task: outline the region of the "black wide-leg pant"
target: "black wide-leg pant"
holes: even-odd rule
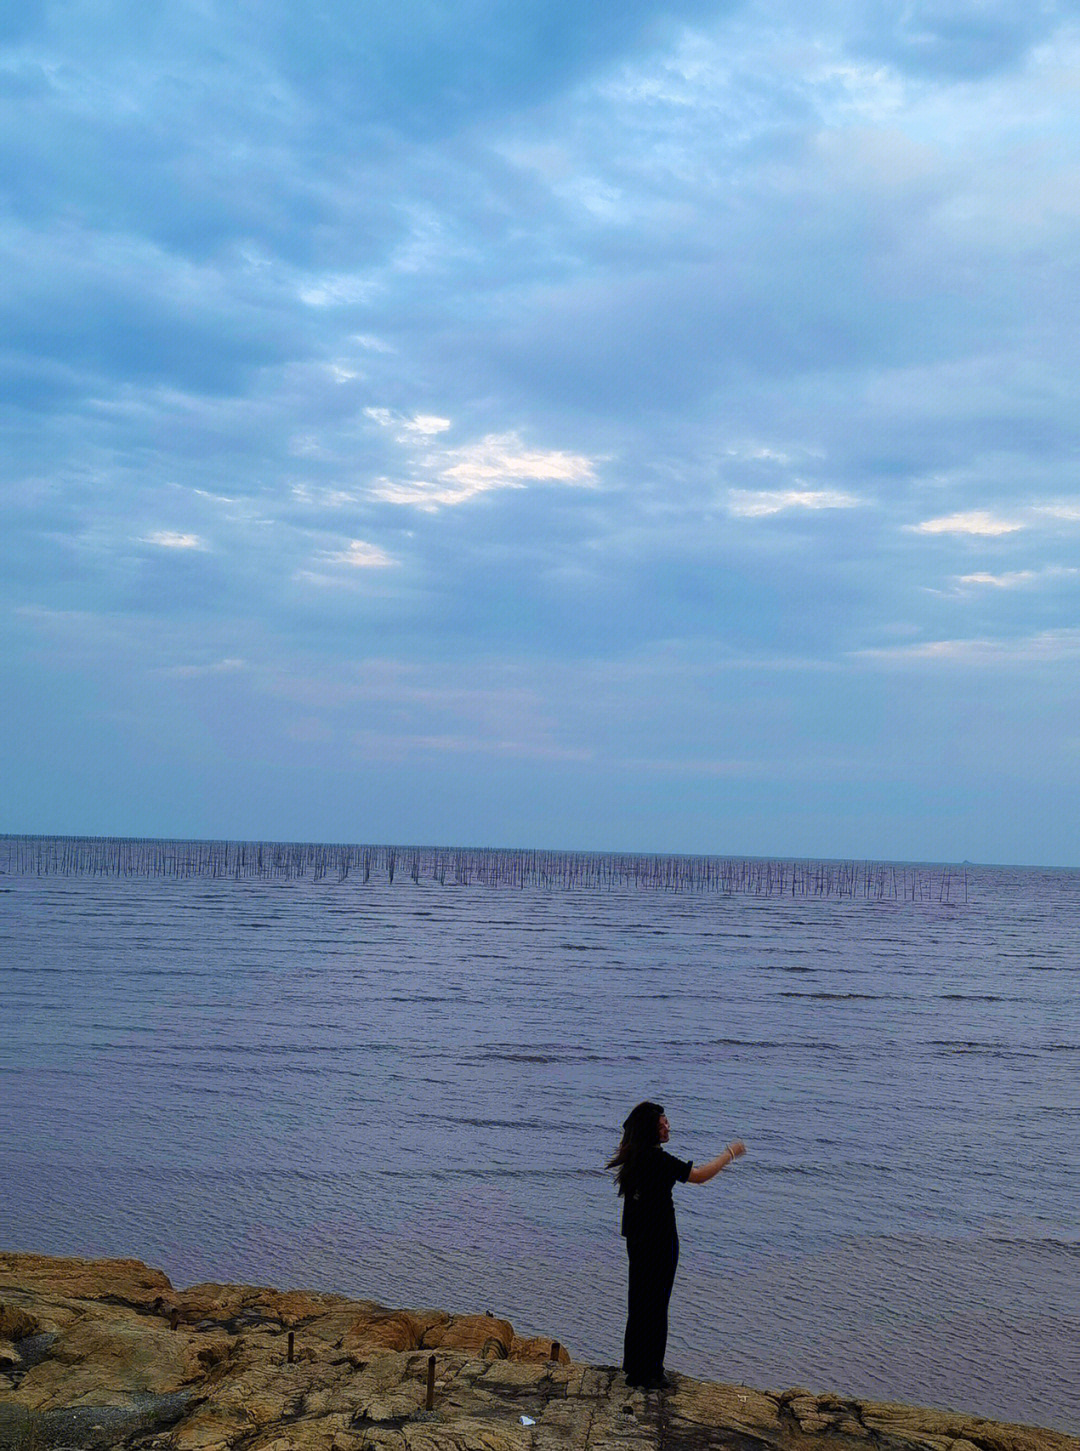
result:
[[[629,1382],[636,1383],[658,1380],[663,1375],[668,1326],[668,1308],[678,1261],[679,1245],[677,1234],[673,1231],[659,1236],[628,1236],[626,1241],[629,1264],[628,1312],[624,1344],[623,1369]]]

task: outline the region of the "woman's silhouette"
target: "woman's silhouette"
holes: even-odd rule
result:
[[[647,1101],[638,1104],[624,1122],[622,1139],[607,1168],[615,1168],[618,1192],[624,1199],[621,1231],[626,1240],[629,1265],[628,1311],[622,1367],[629,1385],[652,1389],[667,1387],[664,1366],[668,1324],[668,1307],[678,1260],[679,1246],[672,1193],[675,1182],[706,1183],[746,1151],[743,1142],[734,1140],[721,1155],[698,1168],[664,1151],[662,1145],[668,1142],[670,1127],[662,1105]]]

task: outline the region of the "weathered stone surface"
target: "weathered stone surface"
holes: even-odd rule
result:
[[[558,1343],[544,1337],[521,1337],[514,1334],[509,1350],[510,1360],[545,1361],[550,1360],[552,1347]],[[560,1344],[555,1359],[564,1364],[570,1363],[570,1355]]]
[[[404,1310],[386,1311],[377,1308],[355,1318],[342,1338],[342,1346],[348,1350],[370,1352],[380,1349],[405,1351],[418,1349],[425,1344],[439,1345],[438,1334],[451,1325],[451,1316],[439,1311],[416,1312]],[[429,1342],[428,1336],[436,1337]]]
[[[195,1324],[204,1319],[219,1323],[270,1320],[289,1328],[340,1309],[355,1311],[356,1304],[339,1295],[299,1291],[281,1291],[266,1287],[255,1287],[210,1283],[203,1283],[177,1293],[169,1286],[168,1305],[177,1307],[181,1320]]]
[[[447,1323],[434,1325],[426,1333],[422,1342],[424,1348],[433,1349],[440,1347],[468,1350],[483,1357],[490,1355],[507,1358],[514,1338],[513,1327],[509,1322],[491,1315],[459,1315],[448,1318]]]
[[[39,1322],[20,1304],[0,1298],[0,1340],[14,1341],[36,1334],[40,1328]]]
[[[764,1393],[742,1386],[693,1381],[679,1376],[677,1393],[669,1401],[672,1417],[677,1423],[692,1426],[708,1425],[723,1426],[736,1445],[741,1439],[764,1445],[778,1445],[785,1441],[785,1429],[777,1399]]]
[[[48,1358],[31,1368],[23,1378],[15,1398],[31,1410],[44,1411],[80,1405],[134,1405],[139,1397],[167,1394],[204,1379],[209,1370],[229,1354],[229,1338],[221,1333],[196,1336],[172,1330],[162,1322],[132,1315],[124,1317],[90,1311],[56,1338]]]
[[[564,1348],[553,1362],[549,1338],[522,1339],[499,1317],[397,1309],[335,1295],[213,1284],[177,1291],[163,1274],[130,1260],[80,1261],[0,1254],[0,1451],[378,1451],[927,1451],[1080,1451],[1080,1440],[1057,1433],[951,1413],[814,1393],[800,1388],[774,1393],[677,1377],[662,1394],[630,1390],[614,1369],[573,1364]],[[434,1361],[434,1409],[426,1410],[429,1364]]]
[[[165,1395],[147,1395],[126,1400],[123,1405],[91,1404],[68,1406],[37,1412],[15,1404],[8,1406],[0,1404],[0,1445],[29,1445],[36,1451],[46,1451],[50,1448],[107,1448],[164,1430],[180,1419],[192,1405],[193,1393],[180,1391]]]
[[[0,1252],[0,1298],[7,1299],[4,1291],[9,1283],[24,1291],[43,1290],[50,1294],[60,1294],[64,1299],[120,1301],[146,1309],[159,1297],[173,1288],[163,1272],[152,1269],[135,1259],[112,1259],[90,1260],[75,1258],[62,1259],[32,1254],[13,1254]]]

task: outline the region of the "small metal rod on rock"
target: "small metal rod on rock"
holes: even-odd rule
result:
[[[432,1411],[434,1407],[435,1373],[436,1367],[436,1357],[433,1353],[428,1360],[427,1374],[426,1411]]]
[[[290,1330],[287,1337],[287,1363],[291,1364],[294,1363],[294,1332]]]

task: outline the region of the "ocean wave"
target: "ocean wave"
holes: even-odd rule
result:
[[[950,993],[943,993],[939,995],[942,1000],[953,1001],[1002,1002],[1023,1002],[1027,1000],[1021,996],[998,994],[987,994],[952,992]]]
[[[800,998],[829,1001],[861,1000],[865,1001],[910,1000],[906,995],[840,992],[784,990],[777,995],[784,997]]]

